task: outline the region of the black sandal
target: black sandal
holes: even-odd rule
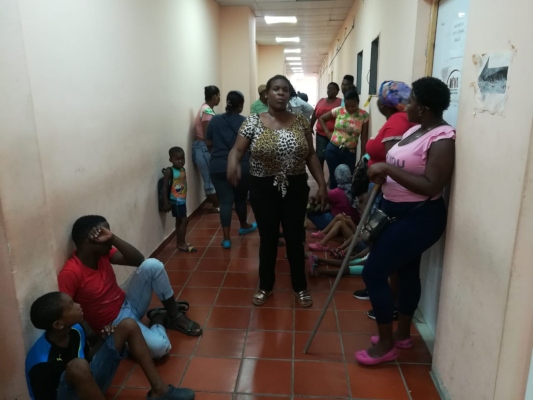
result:
[[[200,325],[194,321],[190,319],[184,314],[181,313],[173,320],[167,316],[165,327],[168,329],[176,330],[188,336],[202,336],[203,331]],[[185,328],[179,324],[178,320],[182,317],[189,321]],[[199,330],[197,331],[193,330],[196,326]]]
[[[186,301],[177,301],[178,306],[180,313],[184,313],[189,310],[190,306],[188,302]],[[156,307],[158,308],[153,308],[148,310],[146,314],[147,318],[151,320],[155,314],[154,315],[155,311],[165,311],[167,310],[163,307]]]

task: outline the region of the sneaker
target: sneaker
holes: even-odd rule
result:
[[[362,290],[358,290],[353,293],[353,295],[356,299],[363,300],[369,300],[369,295],[367,290],[366,288]]]
[[[376,319],[374,312],[374,310],[369,310],[367,313],[368,317],[374,320]],[[397,321],[398,319],[398,309],[394,308],[393,315],[393,320]]]
[[[222,239],[221,245],[223,249],[231,249],[231,241],[226,239],[224,239],[223,241]]]

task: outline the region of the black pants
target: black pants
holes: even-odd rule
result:
[[[225,172],[221,173],[214,173],[210,174],[211,181],[215,188],[218,199],[220,203],[220,218],[222,227],[231,227],[232,207],[235,202],[235,210],[241,224],[246,222],[247,206],[247,200],[249,185],[249,174],[243,174],[237,187],[233,187],[227,180]]]
[[[252,207],[258,226],[260,237],[259,263],[260,289],[267,291],[273,290],[275,280],[275,268],[278,250],[278,242],[279,228],[281,223],[286,244],[287,254],[290,266],[292,287],[296,293],[307,289],[307,282],[305,272],[305,261],[304,246],[302,242],[302,234],[303,226],[306,216],[306,209],[310,190],[307,181],[307,174],[288,176],[289,183],[287,194],[283,198],[277,187],[273,185],[274,177],[259,178],[250,176],[250,198]]]

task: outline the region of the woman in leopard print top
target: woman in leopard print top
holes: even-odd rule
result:
[[[227,177],[235,186],[240,178],[240,161],[246,151],[250,150],[250,199],[260,233],[259,266],[260,285],[252,300],[253,304],[259,306],[265,303],[272,292],[275,281],[275,269],[278,247],[278,231],[281,223],[285,237],[290,268],[292,286],[299,303],[303,307],[312,306],[312,298],[307,289],[304,249],[301,237],[302,228],[304,224],[309,193],[306,169],[306,165],[319,185],[317,198],[324,206],[327,196],[327,191],[323,173],[312,143],[312,132],[307,119],[301,115],[295,115],[287,111],[287,104],[290,98],[289,81],[285,76],[277,75],[267,82],[268,112],[250,115],[241,126],[236,143],[229,155]]]

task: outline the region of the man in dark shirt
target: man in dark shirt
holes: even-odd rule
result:
[[[151,386],[147,398],[160,399],[194,400],[194,392],[189,389],[177,389],[165,383],[156,370],[147,345],[135,320],[128,318],[123,320],[116,326],[107,326],[102,330],[100,339],[83,323],[83,313],[79,304],[75,303],[69,295],[59,292],[53,292],[40,297],[31,305],[30,318],[35,327],[46,331],[31,348],[26,358],[26,376],[30,397],[34,400],[105,400],[104,395],[111,383],[121,360],[126,357],[126,347],[135,360],[139,363]]]

